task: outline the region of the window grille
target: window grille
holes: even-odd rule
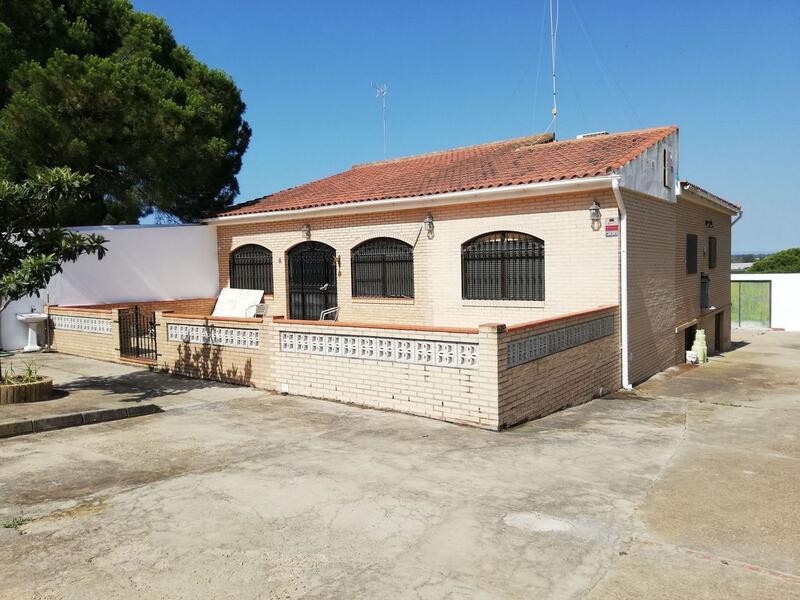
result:
[[[359,245],[352,251],[352,292],[354,297],[371,297],[414,298],[413,258],[413,249],[409,244],[393,238],[374,238]]]
[[[271,251],[261,246],[253,244],[248,244],[234,250],[230,255],[230,284],[231,288],[258,290],[263,290],[265,294],[273,294],[273,264]]]
[[[521,233],[504,231],[491,233],[472,239],[462,245],[462,298],[467,299],[510,300],[526,300],[543,301],[545,296],[544,279],[544,242],[536,237]]]

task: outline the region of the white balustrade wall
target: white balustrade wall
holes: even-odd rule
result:
[[[285,352],[406,363],[466,369],[475,369],[477,364],[477,343],[468,343],[367,336],[322,334],[284,331],[280,333],[281,339],[280,350]]]
[[[90,333],[106,334],[110,335],[112,332],[112,323],[111,319],[106,319],[91,317],[64,315],[52,315],[51,320],[53,328],[57,330],[61,329],[66,330]]]
[[[187,343],[254,349],[259,347],[260,332],[256,329],[247,329],[210,325],[189,325],[168,323],[167,328],[167,340],[172,341]]]

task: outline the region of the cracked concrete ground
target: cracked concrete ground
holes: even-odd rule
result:
[[[48,357],[44,371],[72,387],[71,396],[113,384],[114,394],[138,396],[173,407],[163,414],[0,441],[0,522],[19,516],[34,519],[16,529],[0,529],[0,597],[5,598],[592,598],[800,598],[800,435],[800,333],[746,334],[740,348],[699,368],[672,370],[645,383],[632,393],[601,399],[498,434],[407,416],[214,384],[182,386],[161,376],[64,356]]]

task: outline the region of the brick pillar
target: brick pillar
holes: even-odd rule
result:
[[[505,365],[505,345],[500,338],[506,333],[506,325],[490,323],[479,325],[478,368],[479,387],[481,399],[487,402],[486,420],[481,419],[481,424],[489,428],[497,430],[501,427],[500,414],[500,387],[501,361]]]
[[[158,368],[165,371],[169,371],[170,369],[166,359],[168,353],[167,330],[166,323],[163,315],[163,311],[157,309],[154,313],[156,332],[156,364]]]
[[[120,351],[119,318],[119,309],[114,307],[111,311],[111,337],[110,348],[112,356],[111,360],[115,362],[120,362],[121,356]]]
[[[272,323],[272,318],[265,315],[259,327],[259,359],[256,363],[258,366],[258,374],[254,368],[254,382],[255,386],[265,389],[272,390],[276,389],[274,365],[276,348],[274,343],[278,336],[273,332]]]

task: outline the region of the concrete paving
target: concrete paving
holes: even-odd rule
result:
[[[40,374],[53,377],[55,388],[51,400],[40,402],[0,405],[0,425],[21,420],[107,409],[128,407],[156,401],[162,411],[242,397],[260,397],[259,393],[249,388],[174,376],[124,364],[118,364],[55,353],[16,353],[3,359],[3,369],[11,366],[19,373],[24,371],[25,364],[33,360],[37,366]]]
[[[0,529],[0,598],[595,598],[800,598],[800,442],[796,424],[800,409],[800,334],[747,334],[738,349],[701,367],[677,369],[648,381],[633,393],[601,399],[498,434],[413,417],[214,384],[189,382],[193,388],[176,390],[179,380],[93,361],[55,355],[43,370],[60,382],[70,380],[77,395],[81,378],[102,378],[87,389],[145,396],[151,402],[175,405],[162,414],[0,441],[0,522],[20,517],[33,519],[15,529]]]

